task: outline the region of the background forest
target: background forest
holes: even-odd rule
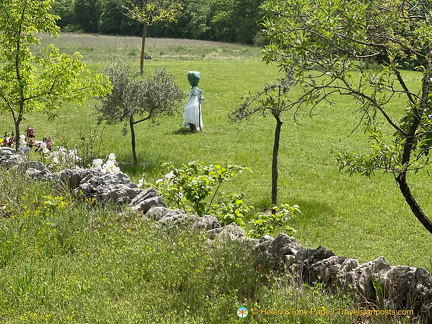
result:
[[[258,44],[262,41],[259,34],[260,26],[256,23],[261,19],[259,7],[263,0],[181,0],[177,1],[184,8],[174,22],[157,22],[148,29],[148,37],[184,38],[248,44]],[[62,18],[57,23],[65,31],[80,31],[88,33],[97,33],[115,35],[141,36],[143,25],[122,14],[118,7],[116,0],[56,0],[53,5],[53,12]]]

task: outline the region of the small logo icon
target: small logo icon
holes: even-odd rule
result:
[[[239,307],[237,310],[237,316],[241,318],[244,318],[248,316],[248,309],[245,307]]]

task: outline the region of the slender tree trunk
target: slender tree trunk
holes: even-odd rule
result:
[[[147,30],[148,25],[147,22],[144,22],[143,25],[143,31],[141,48],[140,67],[140,74],[142,75],[144,72],[144,68],[145,50],[145,44],[146,40]]]
[[[432,223],[428,217],[425,214],[421,208],[412,194],[406,180],[406,174],[407,173],[403,172],[395,179],[403,196],[410,207],[413,213],[423,226],[432,234]]]
[[[15,129],[15,136],[14,141],[15,139],[15,150],[18,151],[19,149],[19,145],[20,129],[19,131],[20,125],[20,120],[16,120],[14,123]]]
[[[134,121],[133,116],[131,116],[129,121],[131,136],[131,144],[133,156],[133,161],[135,165],[139,162],[138,161],[136,151],[136,143],[134,127]]]
[[[422,116],[428,107],[429,103],[430,89],[431,83],[430,79],[432,75],[431,71],[432,63],[432,51],[429,51],[428,60],[426,66],[426,72],[423,79],[422,90],[422,96],[420,104],[420,108],[413,108],[413,120],[407,133],[403,149],[401,163],[404,167],[409,167],[411,159],[411,154],[414,148],[414,140],[421,122]],[[432,234],[432,222],[426,215],[418,204],[411,191],[406,180],[408,170],[402,170],[399,174],[396,180],[401,192],[413,213],[423,226]]]
[[[413,213],[423,226],[432,234],[432,223],[426,215],[418,204],[411,191],[407,182],[407,172],[408,171],[404,170],[397,175],[396,181],[403,196],[410,207]],[[411,153],[413,149],[414,138],[420,123],[420,112],[418,109],[416,114],[414,114],[413,121],[411,125],[405,141],[404,146],[402,158],[402,165],[407,166],[409,165],[411,158]]]
[[[18,114],[18,116],[15,116],[12,109],[13,120],[14,118],[15,137],[15,150],[18,151],[19,149],[20,130],[20,124],[23,118],[23,113],[22,113],[24,108],[23,105],[25,104],[21,103],[20,106],[20,111]]]
[[[277,205],[278,193],[278,154],[280,142],[280,139],[281,127],[283,123],[280,118],[280,113],[276,112],[278,113],[273,113],[274,116],[276,120],[276,124],[274,136],[273,154],[272,163],[272,183],[271,198],[271,202],[273,205]]]

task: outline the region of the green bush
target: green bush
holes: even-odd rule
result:
[[[249,211],[251,207],[247,206],[243,200],[243,194],[227,194],[220,190],[222,184],[236,175],[250,168],[220,163],[212,165],[205,165],[194,161],[186,164],[183,164],[181,168],[176,168],[172,162],[164,163],[164,166],[170,171],[163,178],[157,181],[154,186],[169,205],[176,208],[181,208],[188,212],[193,212],[201,216],[208,214],[215,215],[224,226],[233,222],[240,226],[244,225],[243,218]]]

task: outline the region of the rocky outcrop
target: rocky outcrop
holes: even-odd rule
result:
[[[115,173],[99,174],[101,173],[97,169],[95,173],[90,173],[80,181],[77,187],[73,191],[77,196],[82,195],[87,198],[93,198],[99,201],[115,203],[121,205],[128,204],[143,191],[136,184],[132,183],[127,175],[121,172]]]

